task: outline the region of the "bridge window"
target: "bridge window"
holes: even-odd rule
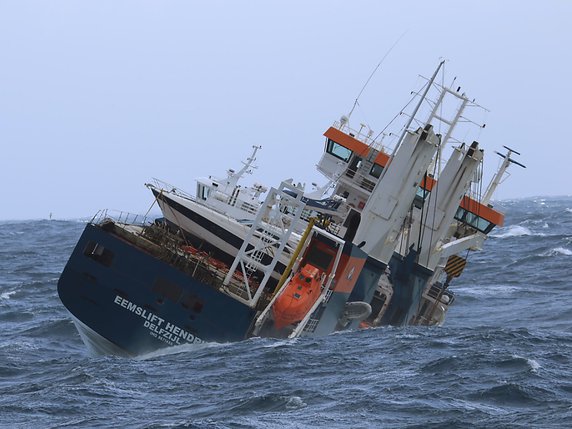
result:
[[[326,152],[340,159],[345,162],[348,162],[352,154],[351,150],[341,145],[328,138]]]
[[[489,230],[493,228],[489,226],[493,225],[488,221],[470,212],[467,212],[465,219],[467,223],[474,227],[480,231],[484,232],[488,232]]]
[[[374,164],[369,174],[374,177],[377,178],[379,178],[384,169],[381,165],[374,163]]]
[[[420,209],[423,207],[424,203],[429,197],[430,191],[426,190],[422,187],[418,187],[414,201],[414,206]]]
[[[455,216],[455,220],[456,219],[486,234],[487,234],[494,228],[495,224],[492,223],[481,217],[480,217],[473,213],[469,212],[463,208],[459,207]]]
[[[430,193],[431,192],[421,187],[418,187],[416,194],[416,196],[423,200],[426,200],[428,197]]]
[[[198,189],[197,196],[201,199],[206,201],[209,195],[210,188],[202,184],[200,184],[198,185]]]
[[[357,156],[354,156],[351,162],[348,167],[346,174],[346,176],[352,178],[356,175],[355,174],[360,167],[362,163],[362,158]]]

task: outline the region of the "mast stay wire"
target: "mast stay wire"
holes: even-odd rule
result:
[[[366,81],[362,88],[358,94],[350,111],[347,118],[350,118],[355,108],[358,104],[359,99],[367,86],[373,77],[384,61],[387,57],[400,41],[407,33],[409,31],[404,31],[401,35],[394,43],[384,55],[372,72]]]

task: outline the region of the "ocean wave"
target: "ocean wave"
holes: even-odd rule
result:
[[[224,347],[229,345],[229,343],[223,343],[209,342],[207,343],[190,343],[184,344],[168,347],[144,354],[136,357],[135,360],[140,360],[142,361],[171,356],[172,355],[182,354],[220,347]]]
[[[12,291],[5,292],[1,294],[0,295],[0,300],[8,300],[18,292],[14,290]]]
[[[29,353],[27,352],[38,350],[39,346],[37,342],[26,339],[21,339],[19,340],[12,340],[8,343],[0,344],[0,351],[5,351],[5,350],[18,352],[19,353]]]
[[[90,385],[90,389],[95,393],[107,395],[111,397],[128,397],[133,398],[138,397],[142,397],[147,395],[147,393],[133,388],[121,387],[119,382],[115,382],[111,380],[103,378],[99,378],[94,380],[92,384]]]
[[[474,399],[488,400],[492,401],[496,404],[513,404],[523,406],[526,404],[531,405],[544,404],[546,396],[551,396],[551,392],[539,387],[531,387],[522,385],[515,383],[504,383],[499,385],[486,389],[480,391],[479,393],[471,395]]]
[[[561,255],[568,256],[572,256],[572,251],[563,247],[558,247],[550,250],[540,255],[541,256],[556,256]]]
[[[541,367],[541,366],[536,360],[528,358],[523,358],[527,360],[526,361],[531,370],[531,371],[536,373]],[[521,357],[517,355],[513,355],[517,358],[521,358]]]
[[[506,374],[507,369],[512,369],[517,371],[526,370],[535,373],[542,367],[535,359],[529,358],[516,354],[512,354],[510,357],[503,360],[499,362],[493,362],[493,365],[497,365],[503,368],[503,370]]]
[[[306,407],[307,405],[299,395],[290,395],[270,393],[272,394],[254,395],[247,399],[232,407],[230,411],[240,413],[244,412],[249,414],[254,411],[274,412],[281,411],[290,411]]]
[[[458,287],[459,293],[465,296],[475,296],[479,297],[488,296],[494,296],[499,297],[504,296],[511,295],[515,293],[520,293],[523,291],[523,287],[519,286],[501,285],[495,285],[479,286],[471,285],[468,287]]]
[[[543,233],[537,233],[533,232],[528,228],[524,226],[520,225],[512,225],[507,228],[503,228],[496,234],[491,234],[490,237],[501,238],[515,237],[526,236],[547,236]]]
[[[296,344],[298,342],[299,338],[296,338],[292,339],[276,340],[264,345],[261,346],[264,348],[278,348],[292,346]]]
[[[449,355],[451,356],[441,357],[431,361],[425,364],[421,369],[425,372],[429,372],[433,373],[435,372],[439,372],[443,370],[449,371],[454,368],[458,367],[458,362],[459,360],[456,355]]]

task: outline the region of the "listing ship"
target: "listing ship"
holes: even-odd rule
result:
[[[238,183],[254,164],[257,146],[241,170],[228,172],[227,179],[199,179],[194,197],[160,181],[148,185],[164,216],[154,220],[101,211],[88,223],[59,279],[58,292],[86,345],[97,353],[136,356],[171,346],[193,343],[238,341],[254,336],[281,338],[324,335],[337,331],[388,325],[440,325],[455,297],[448,285],[460,275],[467,261],[462,255],[479,248],[490,231],[505,220],[503,215],[492,207],[489,200],[503,178],[515,152],[511,148],[483,196],[470,191],[482,180],[483,151],[476,141],[468,145],[453,139],[453,132],[466,106],[473,103],[462,93],[434,84],[440,66],[426,84],[417,104],[391,152],[368,129],[352,130],[345,116],[325,132],[326,141],[318,169],[328,179],[326,184],[309,193],[291,180],[269,189],[259,183],[247,188]],[[428,117],[421,123],[416,119],[431,87],[440,91]],[[441,105],[447,95],[460,102],[450,118],[443,117]],[[444,168],[440,166],[445,143],[457,142]]]

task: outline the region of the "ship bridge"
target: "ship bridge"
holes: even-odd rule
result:
[[[324,134],[326,138],[324,152],[317,166],[318,170],[328,178],[336,183],[335,193],[345,199],[350,207],[361,211],[365,205],[384,169],[389,163],[390,155],[385,152],[384,147],[369,136],[351,129],[342,123],[335,123],[332,127],[328,128]],[[456,220],[487,235],[496,226],[502,226],[504,222],[504,215],[470,195],[466,195],[462,200],[455,216]],[[438,182],[428,174],[420,184],[415,202],[417,206],[422,205],[429,197]]]

